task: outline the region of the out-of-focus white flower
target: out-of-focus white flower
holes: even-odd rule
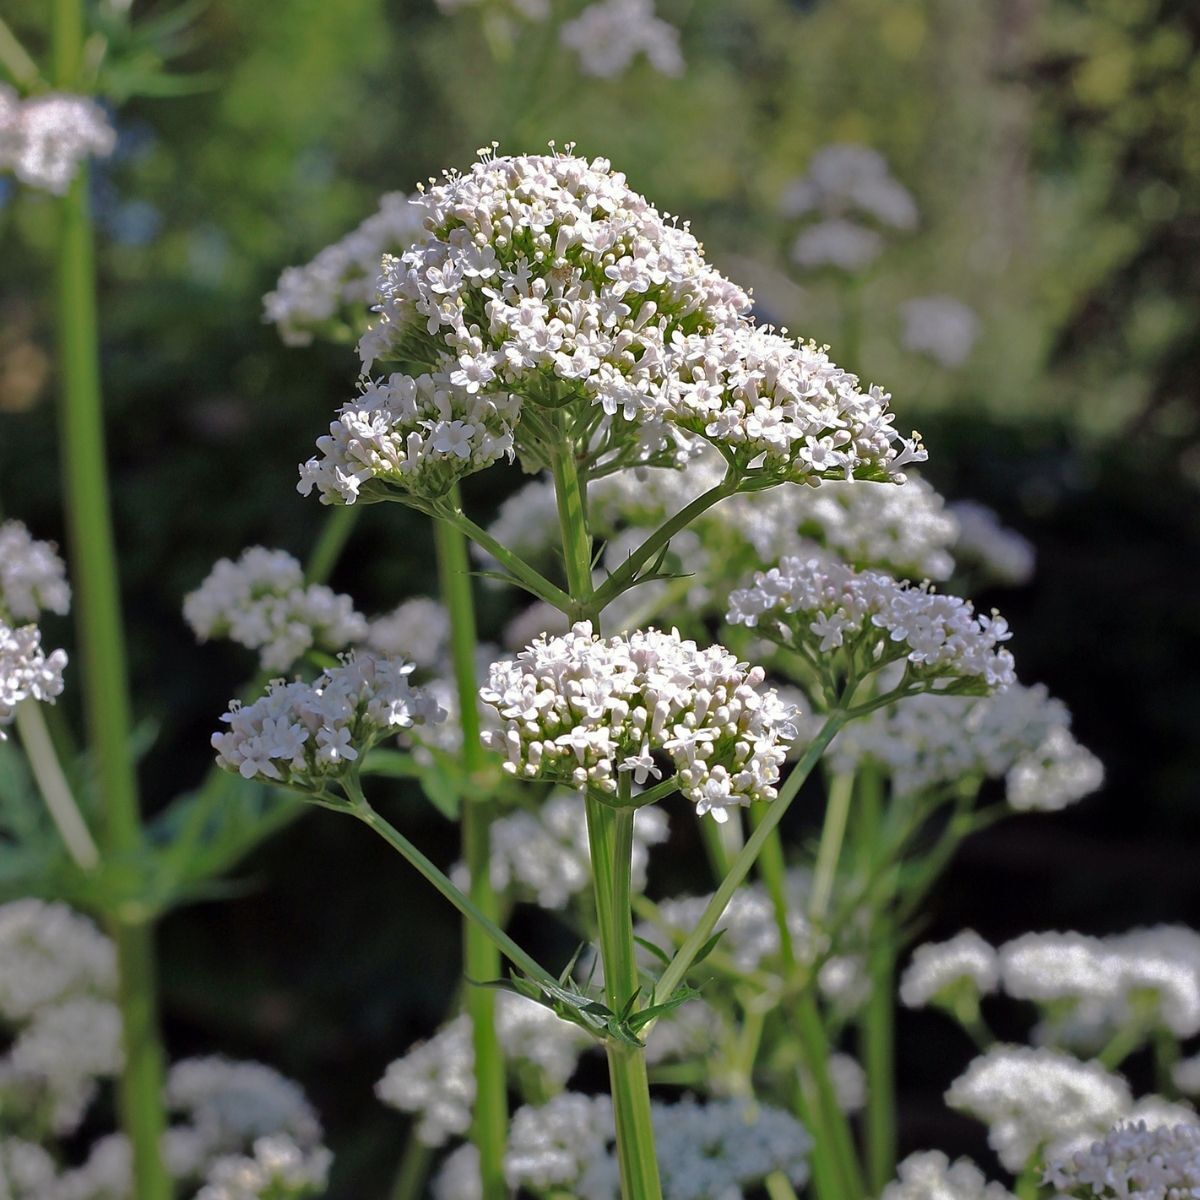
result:
[[[287,552],[256,546],[244,550],[236,562],[226,558],[219,560],[199,588],[185,597],[183,614],[199,639],[227,637],[248,648],[259,650],[263,670],[285,670],[314,647],[332,653],[368,636],[367,620],[355,610],[351,598],[322,585],[305,583],[302,565]]]
[[[62,674],[67,662],[66,652],[58,648],[48,655],[42,651],[40,630],[33,624],[12,628],[0,618],[0,741],[5,740],[4,726],[11,723],[14,718],[17,705],[28,699],[51,703],[64,689]]]
[[[70,610],[70,589],[66,580],[66,567],[52,543],[34,540],[21,522],[10,520],[0,524],[0,613],[6,613],[9,619],[35,622],[43,610],[62,615]]]
[[[467,1143],[460,1146],[445,1158],[431,1184],[433,1200],[482,1200],[482,1188],[480,1174],[478,1149],[473,1143]]]
[[[547,18],[550,12],[549,0],[435,0],[437,7],[445,14],[455,14],[465,9],[476,8],[495,11],[499,15],[511,14],[531,21],[541,21]]]
[[[954,556],[968,568],[979,573],[985,581],[1014,586],[1027,583],[1033,576],[1036,556],[1032,544],[1018,533],[1003,526],[993,509],[974,501],[958,501],[950,505],[950,512],[958,524],[958,535],[953,547]]]
[[[651,66],[662,75],[676,77],[683,73],[684,66],[677,29],[656,15],[653,0],[594,0],[574,19],[563,24],[560,31],[560,42],[576,53],[583,74],[604,78],[614,78],[622,75],[639,55],[644,55]]]
[[[372,652],[390,657],[399,657],[411,662],[419,669],[433,669],[441,664],[448,646],[450,634],[450,618],[444,606],[439,602],[427,597],[416,597],[403,602],[391,612],[370,621],[364,643]]]
[[[958,1159],[952,1164],[944,1153],[937,1150],[912,1154],[898,1165],[898,1180],[886,1185],[879,1200],[1015,1200],[1012,1194],[999,1183],[989,1182],[975,1164],[966,1159]]]
[[[412,665],[363,653],[345,658],[343,664],[324,673],[312,683],[272,681],[266,694],[248,706],[234,700],[222,719],[230,728],[212,735],[218,765],[248,779],[258,777],[305,791],[318,791],[338,777],[381,739],[412,727],[443,721],[445,713],[423,689],[410,687],[407,677]]]
[[[287,268],[281,274],[274,290],[263,297],[264,319],[275,324],[283,343],[292,346],[309,345],[316,334],[340,325],[355,336],[363,332],[376,297],[377,282],[384,254],[401,254],[422,235],[422,213],[411,195],[395,191],[381,197],[378,210],[345,237],[324,249],[305,266]]]
[[[396,1109],[417,1115],[416,1136],[425,1145],[437,1147],[469,1131],[476,1091],[471,1019],[464,1013],[390,1064],[375,1089],[380,1099]],[[506,1061],[536,1067],[549,1090],[560,1090],[573,1074],[581,1051],[592,1044],[590,1036],[578,1026],[562,1020],[547,1007],[523,996],[502,992],[496,999],[496,1031]]]
[[[906,350],[926,356],[948,369],[960,367],[967,361],[978,337],[980,328],[979,319],[970,307],[948,295],[933,295],[911,299],[901,306],[902,329],[901,342]]]
[[[322,1193],[326,1187],[332,1156],[326,1148],[304,1149],[285,1134],[256,1139],[251,1156],[230,1156],[217,1160],[209,1170],[206,1183],[196,1195],[196,1200],[299,1200]]]
[[[1179,1200],[1200,1194],[1200,1129],[1192,1124],[1150,1128],[1143,1122],[1121,1123],[1087,1148],[1049,1160],[1044,1180],[1061,1191],[1063,1197],[1085,1197],[1089,1200]]]
[[[902,1003],[909,1008],[921,1008],[931,1003],[952,1004],[954,996],[963,988],[975,997],[995,991],[998,981],[998,963],[996,951],[974,931],[967,930],[944,942],[923,944],[914,950],[911,961],[901,977],[899,993]]]
[[[797,235],[791,246],[790,257],[797,266],[810,270],[831,267],[850,273],[862,271],[877,259],[884,249],[884,240],[879,231],[842,218],[830,218],[808,226]]]
[[[91,98],[59,92],[46,93],[21,101],[11,87],[0,83],[0,170],[11,169],[21,182],[57,195],[64,195],[84,159],[88,157],[107,157],[116,146],[116,134],[103,109]]]
[[[604,640],[593,633],[590,622],[580,622],[565,637],[539,638],[513,660],[495,663],[480,697],[498,713],[504,729],[484,734],[485,743],[505,756],[507,771],[522,777],[554,779],[581,789],[593,788],[615,795],[621,773],[639,788],[661,779],[666,762],[673,766],[682,793],[696,804],[698,813],[712,812],[719,822],[727,818],[727,807],[773,797],[786,747],[795,736],[792,714],[771,689],[760,690],[764,676],[761,668],[750,668],[718,645],[703,650],[678,634],[650,630]]]
[[[916,205],[910,193],[891,175],[886,159],[878,152],[866,146],[836,142],[821,148],[812,157],[806,174],[790,183],[781,203],[782,214],[787,217],[800,217],[815,213],[833,217],[853,212],[871,218],[883,225],[902,230],[915,229],[918,217]]]
[[[792,639],[818,660],[844,647],[854,647],[859,660],[876,668],[904,659],[907,673],[929,690],[973,680],[989,689],[1008,686],[1015,680],[1012,655],[998,646],[1011,636],[1006,623],[994,610],[991,616],[977,616],[972,604],[957,597],[934,592],[926,585],[912,586],[876,571],[858,572],[829,558],[783,558],[778,566],[755,574],[753,586],[732,592],[727,621],[752,627],[763,624]]]
[[[1050,696],[1044,686],[1014,684],[992,696],[972,697],[928,695],[911,697],[851,724],[836,737],[829,754],[838,771],[850,771],[866,759],[885,769],[897,794],[912,794],[971,777],[1005,779],[1008,803],[1017,811],[1058,811],[1094,792],[1103,781],[1103,767],[1092,754],[1076,742],[1070,731],[1070,715],[1064,703]]]
[[[42,1200],[51,1195],[57,1174],[57,1167],[52,1157],[40,1146],[16,1137],[0,1136],[0,1200]]]
[[[1001,1045],[974,1059],[945,1095],[949,1106],[974,1116],[989,1127],[988,1142],[1008,1171],[1019,1174],[1042,1149],[1081,1135],[1098,1135],[1122,1118],[1131,1108],[1132,1098],[1127,1083],[1095,1062],[1086,1063],[1053,1050]]]

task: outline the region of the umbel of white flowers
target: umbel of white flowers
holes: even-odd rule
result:
[[[59,195],[64,194],[83,160],[88,156],[107,157],[116,146],[116,135],[105,113],[95,101],[82,96],[53,92],[22,100],[12,88],[0,83],[0,170],[11,170],[22,183]]]
[[[563,637],[540,637],[514,659],[494,663],[480,699],[497,711],[503,728],[484,733],[485,743],[503,755],[508,772],[528,779],[548,779],[612,795],[618,793],[621,776],[639,787],[664,776],[656,754],[673,765],[679,790],[704,813],[724,822],[728,807],[773,798],[787,747],[796,735],[793,707],[782,703],[773,689],[762,689],[763,669],[749,667],[719,645],[701,650],[695,642],[653,629],[605,640],[594,634],[590,622],[579,622]]]
[[[545,463],[564,408],[587,437],[590,455],[611,465],[678,462],[681,429],[709,439],[744,465],[754,462],[775,479],[892,478],[904,463],[924,456],[894,431],[886,393],[874,387],[865,393],[815,345],[801,345],[746,320],[751,298],[709,266],[691,232],[660,214],[606,162],[562,154],[498,157],[486,152],[465,176],[451,173],[416,200],[424,215],[424,234],[400,258],[384,259],[379,320],[359,344],[365,374],[362,395],[344,405],[313,458],[301,468],[301,492],[317,489],[326,503],[398,494],[437,498],[461,477],[519,452],[528,463]],[[370,375],[378,362],[394,368],[386,377]]]
[[[46,656],[42,649],[40,632],[35,625],[12,628],[0,618],[0,741],[7,739],[3,727],[13,720],[18,705],[27,700],[50,702],[64,690],[62,674],[67,662],[66,652],[58,648]]]

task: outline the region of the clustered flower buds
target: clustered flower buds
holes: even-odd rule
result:
[[[503,729],[485,734],[486,743],[506,757],[505,769],[521,777],[550,779],[614,795],[622,774],[638,787],[663,777],[663,759],[673,765],[681,793],[696,803],[698,812],[724,821],[727,807],[773,798],[787,746],[795,736],[792,709],[782,704],[773,689],[761,690],[763,670],[749,667],[719,645],[702,650],[675,631],[668,634],[653,629],[605,640],[593,633],[590,622],[580,622],[566,636],[540,637],[514,659],[494,664],[480,698],[498,712]]]
[[[254,546],[245,550],[236,562],[221,558],[199,588],[185,597],[184,617],[200,639],[227,637],[248,648],[259,650],[263,670],[284,670],[314,647],[332,653],[368,636],[367,620],[354,609],[352,599],[323,585],[306,584],[301,563],[284,551]]]
[[[1009,686],[1015,679],[1011,652],[997,647],[1011,636],[1004,620],[994,610],[991,616],[977,616],[971,604],[957,597],[933,592],[928,585],[914,586],[873,571],[858,572],[832,559],[785,557],[776,568],[755,574],[753,586],[732,593],[727,621],[756,628],[762,622],[817,658],[843,648],[873,669],[904,658],[908,674],[929,690],[935,690],[939,682],[947,687],[970,682],[988,689]]]
[[[422,689],[410,687],[407,677],[413,667],[398,660],[362,654],[347,657],[340,666],[323,673],[313,682],[273,680],[266,694],[248,706],[234,701],[222,718],[229,730],[212,734],[218,765],[244,777],[271,780],[302,791],[320,792],[380,740],[402,730],[444,719],[444,713]]]
[[[33,539],[26,527],[18,521],[10,520],[0,524],[0,613],[16,620],[35,621],[44,610],[64,616],[69,610],[71,594],[66,578],[66,567],[52,543]]]
[[[919,1008],[931,1003],[941,1004],[952,1008],[956,997],[963,993],[977,998],[996,989],[999,976],[996,951],[974,931],[967,930],[944,942],[921,945],[914,951],[911,962],[901,977],[899,991],[901,1001],[906,1007]]]
[[[594,0],[574,19],[563,24],[560,33],[560,43],[576,52],[582,73],[599,78],[614,78],[623,74],[639,55],[644,55],[651,67],[663,75],[673,77],[683,74],[684,64],[679,44],[679,32],[674,26],[656,16],[653,0]]]
[[[17,706],[25,700],[52,702],[63,690],[62,674],[67,662],[66,653],[59,648],[47,655],[42,651],[40,630],[33,624],[12,628],[0,618],[0,741],[5,740],[4,726],[12,722]]]
[[[999,1183],[989,1182],[975,1164],[966,1159],[960,1159],[952,1163],[940,1150],[912,1154],[898,1165],[898,1181],[887,1184],[879,1200],[1015,1200],[1012,1194]]]
[[[1119,1125],[1085,1149],[1049,1162],[1043,1180],[1059,1190],[1064,1200],[1069,1197],[1091,1200],[1182,1200],[1200,1194],[1200,1126],[1186,1124],[1148,1128],[1144,1121]]]
[[[0,170],[12,170],[21,182],[57,195],[65,194],[81,163],[88,156],[107,157],[116,146],[116,135],[105,113],[96,102],[86,97],[57,92],[46,93],[22,101],[12,88],[0,83]]]
[[[956,559],[988,580],[1007,585],[1026,584],[1033,575],[1035,564],[1035,550],[1031,543],[1020,534],[1002,525],[996,513],[977,501],[963,500],[951,504],[950,511],[959,528],[953,550]]]

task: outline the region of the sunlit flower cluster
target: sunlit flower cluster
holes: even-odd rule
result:
[[[266,694],[248,706],[234,701],[222,719],[229,730],[212,734],[218,765],[243,776],[275,781],[300,790],[318,792],[341,775],[379,740],[402,730],[443,720],[445,714],[423,690],[410,686],[408,676],[412,668],[401,661],[364,654],[347,657],[340,666],[323,673],[313,682],[273,680]]]
[[[583,621],[562,637],[540,637],[514,659],[494,664],[481,699],[497,711],[504,728],[484,735],[488,745],[505,756],[507,770],[521,777],[554,779],[581,788],[616,794],[621,774],[640,787],[662,778],[665,762],[674,768],[680,791],[704,812],[724,821],[730,806],[773,797],[787,745],[795,736],[792,710],[778,701],[775,691],[761,688],[763,671],[740,662],[720,645],[703,649],[678,634],[649,630],[603,640]]]
[[[937,1150],[913,1154],[900,1163],[898,1169],[898,1180],[886,1185],[879,1200],[1015,1200],[1011,1193],[999,1183],[989,1182],[975,1164],[964,1158],[951,1163],[945,1154]]]
[[[971,778],[1005,779],[1008,804],[1019,811],[1058,811],[1100,788],[1104,777],[1102,764],[1070,734],[1070,712],[1041,685],[1029,687],[1014,683],[1002,692],[983,697],[922,695],[910,698],[856,721],[839,734],[831,748],[831,758],[839,770],[849,770],[866,760],[885,768],[897,794],[908,795]]]
[[[0,82],[0,170],[11,170],[22,183],[58,195],[64,195],[82,163],[88,156],[107,157],[116,146],[116,134],[106,114],[95,101],[87,97],[58,92],[50,92],[22,100],[12,88]]]
[[[970,1114],[989,1126],[988,1142],[1008,1171],[1020,1173],[1040,1151],[1066,1143],[1079,1136],[1095,1136],[1109,1128],[1129,1112],[1133,1101],[1126,1081],[1094,1062],[1085,1063],[1054,1050],[1000,1045],[975,1058],[946,1094],[946,1102],[953,1108]]]
[[[406,600],[389,613],[373,619],[369,623],[364,641],[367,648],[374,653],[386,656],[404,658],[419,669],[432,669],[442,664],[450,640],[450,618],[444,606],[433,598],[420,596]]]
[[[988,688],[1005,687],[1015,681],[1012,655],[999,645],[1010,637],[1006,623],[994,610],[991,616],[976,615],[973,606],[960,598],[934,592],[927,585],[911,586],[876,571],[860,572],[828,558],[785,557],[778,566],[756,574],[753,586],[732,593],[727,620],[732,624],[771,627],[817,657],[846,647],[856,652],[859,660],[876,667],[904,658],[907,673],[931,689],[939,682],[976,681]]]
[[[1187,1200],[1200,1194],[1200,1127],[1189,1124],[1148,1128],[1144,1121],[1119,1125],[1085,1149],[1048,1163],[1044,1178],[1066,1197],[1094,1200]]]
[[[639,56],[644,56],[651,67],[662,75],[673,77],[682,74],[684,67],[677,29],[656,15],[653,0],[594,0],[574,19],[565,23],[560,30],[560,42],[577,55],[581,72],[586,75],[610,79],[622,75]]]
[[[276,325],[282,341],[291,347],[310,344],[315,334],[331,332],[357,336],[365,326],[370,306],[376,302],[377,280],[384,254],[401,254],[423,235],[422,212],[407,193],[397,192],[382,195],[378,210],[342,239],[322,250],[312,261],[303,266],[284,269],[273,291],[263,297],[264,319]]]
[[[931,295],[908,300],[901,308],[902,327],[901,342],[905,349],[928,357],[947,369],[961,367],[969,357],[979,334],[979,319],[971,308],[955,298],[945,295]]]
[[[209,1170],[207,1182],[196,1195],[196,1200],[297,1200],[323,1194],[327,1185],[332,1156],[326,1148],[305,1149],[285,1134],[260,1137],[254,1142],[251,1154],[227,1156],[217,1160]]]
[[[964,991],[973,998],[994,991],[999,977],[996,951],[974,931],[965,931],[946,941],[918,946],[900,980],[899,993],[902,1004],[915,1009],[934,1002],[952,1007],[957,994]]]
[[[69,611],[71,594],[66,578],[66,567],[52,543],[34,540],[24,525],[13,519],[0,524],[0,613],[13,620],[36,621],[43,610],[62,615]]]
[[[63,671],[67,662],[66,652],[58,648],[48,655],[42,650],[40,630],[33,624],[12,628],[0,618],[0,741],[5,740],[4,726],[12,723],[17,706],[24,701],[52,702],[63,690]]]
[[[355,610],[351,598],[320,584],[306,584],[301,563],[284,551],[255,546],[245,550],[236,561],[220,559],[200,587],[185,598],[183,615],[199,639],[228,638],[259,653],[263,670],[285,670],[311,649],[335,652],[368,636],[367,620]]]

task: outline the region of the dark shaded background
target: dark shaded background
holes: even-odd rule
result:
[[[285,349],[260,319],[260,299],[285,264],[304,261],[371,212],[378,195],[470,159],[476,146],[501,137],[504,149],[537,150],[551,137],[609,157],[661,207],[688,215],[718,264],[754,284],[764,310],[839,350],[846,296],[835,285],[787,280],[777,196],[822,143],[859,140],[883,150],[922,208],[922,229],[892,248],[863,290],[859,370],[892,389],[900,425],[919,424],[931,452],[926,474],[948,497],[982,499],[1036,544],[1040,567],[1031,587],[984,596],[1011,619],[1022,678],[1043,681],[1073,709],[1077,736],[1106,762],[1106,789],[1066,815],[1015,819],[969,842],[933,900],[925,935],[938,938],[970,925],[994,942],[1028,929],[1074,928],[1099,934],[1166,920],[1200,924],[1197,650],[1200,297],[1200,11],[1184,0],[745,0],[661,0],[661,14],[681,25],[689,72],[674,82],[640,69],[618,82],[582,81],[551,42],[522,34],[508,62],[493,61],[472,18],[446,19],[430,0],[212,0],[179,67],[209,75],[194,95],[133,102],[120,112],[121,149],[96,182],[111,460],[137,713],[159,729],[141,773],[149,811],[203,776],[213,721],[251,666],[235,647],[195,646],[179,615],[181,599],[219,557],[256,542],[304,553],[320,523],[317,504],[294,495],[295,468],[352,384],[355,361],[345,348]],[[300,1079],[324,1117],[337,1158],[334,1197],[382,1196],[405,1123],[371,1095],[384,1064],[440,1019],[458,976],[456,919],[363,829],[316,811],[244,863],[229,899],[178,911],[163,925],[162,960],[170,1049],[257,1057]],[[7,191],[0,206],[0,496],[39,536],[60,537],[49,272],[52,205]],[[971,1050],[936,1016],[903,1014],[900,1026],[903,1149],[937,1145],[987,1158],[980,1127],[945,1114],[939,1095]],[[397,505],[367,510],[333,581],[372,612],[434,585],[429,530]],[[980,310],[985,335],[964,370],[939,373],[896,348],[895,303],[933,290],[955,293]],[[450,861],[454,831],[415,795],[391,801],[413,839]],[[484,515],[520,478],[499,468],[472,482],[471,505]],[[686,885],[687,847],[677,840],[658,860],[653,884]],[[11,19],[34,47],[43,40],[39,0],[15,0]],[[495,598],[484,601],[484,625],[501,620]]]

